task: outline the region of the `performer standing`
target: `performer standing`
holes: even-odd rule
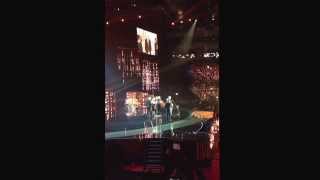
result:
[[[158,116],[160,113],[161,115],[161,98],[159,95],[157,98],[157,102],[156,107]]]
[[[147,114],[147,119],[150,120],[151,118],[152,105],[151,102],[151,97],[148,97],[147,102],[146,100]]]
[[[167,122],[171,121],[171,119],[173,108],[173,104],[171,98],[171,96],[167,96],[169,97],[166,99],[165,109],[166,113],[166,120]]]
[[[181,115],[180,111],[180,107],[181,106],[177,105],[176,104],[177,114],[178,119],[180,119]]]
[[[170,120],[171,122],[171,118],[173,113],[173,99],[172,101],[171,96],[169,96],[170,102]]]
[[[151,121],[153,119],[156,113],[156,97],[153,96],[151,101],[152,111],[152,116]]]

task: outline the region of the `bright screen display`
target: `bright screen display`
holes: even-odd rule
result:
[[[139,52],[141,52],[150,55],[157,55],[158,51],[158,39],[157,34],[147,31],[138,27],[137,28],[137,40]]]

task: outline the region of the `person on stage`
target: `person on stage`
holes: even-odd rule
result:
[[[177,115],[178,119],[180,119],[181,115],[180,110],[180,106],[178,105],[176,105]]]
[[[151,97],[148,97],[147,102],[146,100],[147,114],[147,119],[150,120],[151,119],[152,107],[151,101]]]
[[[165,109],[166,113],[166,120],[167,122],[171,122],[171,118],[173,110],[173,105],[172,101],[171,96],[167,96],[169,97],[166,99]]]
[[[156,113],[156,97],[153,96],[151,101],[152,111],[152,116],[151,121],[153,119]]]
[[[158,116],[160,113],[161,115],[161,98],[159,95],[157,98],[157,102],[156,107]]]

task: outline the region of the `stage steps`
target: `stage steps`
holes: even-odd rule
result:
[[[161,139],[150,139],[146,142],[145,155],[145,172],[158,174],[163,172],[163,163],[162,158],[163,148],[163,144]]]

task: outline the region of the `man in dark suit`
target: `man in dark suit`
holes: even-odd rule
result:
[[[144,52],[148,54],[149,50],[148,41],[145,37],[145,51]]]
[[[148,55],[149,53],[151,56],[152,52],[152,46],[151,41],[152,40],[148,39],[149,51]]]

